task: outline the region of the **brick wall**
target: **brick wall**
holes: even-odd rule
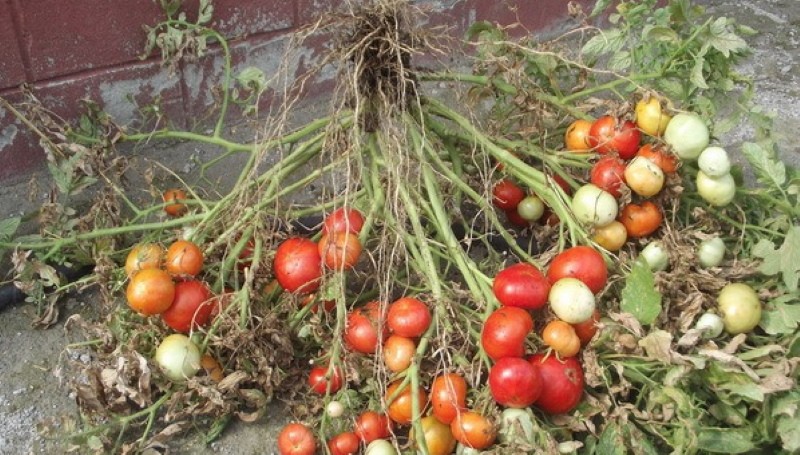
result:
[[[200,62],[183,64],[174,75],[161,66],[159,57],[139,59],[145,43],[143,24],[154,25],[163,17],[160,8],[151,0],[0,0],[0,95],[12,104],[21,101],[20,85],[27,84],[47,107],[67,120],[75,119],[80,111],[79,99],[88,98],[96,101],[120,123],[129,124],[137,118],[137,105],[145,105],[158,98],[167,118],[179,127],[189,128],[214,103],[209,88],[219,81],[220,58],[212,56]],[[342,5],[344,0],[214,0],[214,27],[230,38],[234,61],[238,68],[255,65],[267,72],[277,69],[288,36],[296,28],[310,22],[322,12]],[[454,35],[461,36],[469,24],[477,20],[488,20],[504,24],[516,22],[517,18],[530,30],[535,31],[550,26],[567,15],[567,0],[416,0],[417,4],[429,10],[431,23],[452,26]],[[34,135],[9,112],[0,107],[0,183],[19,181],[43,164],[44,155]],[[325,40],[316,40],[294,63],[296,72],[311,66]],[[197,0],[185,0],[185,10],[196,10]],[[589,5],[593,0],[581,0],[582,5]],[[318,86],[324,86],[325,80],[316,80]]]

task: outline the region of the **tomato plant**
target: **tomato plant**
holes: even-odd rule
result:
[[[537,195],[528,195],[520,201],[516,209],[516,212],[520,218],[528,222],[538,221],[543,215],[545,211],[545,206],[542,200]]]
[[[199,349],[195,343],[188,337],[182,334],[171,334],[164,338],[157,348],[154,357],[155,362],[161,369],[167,377],[173,381],[183,381],[196,375],[201,368],[201,354]]]
[[[672,151],[680,158],[684,160],[692,160],[697,159],[701,152],[708,146],[710,135],[708,128],[701,118],[695,114],[691,113],[679,113],[673,117],[667,126],[664,133],[664,141],[671,146]]]
[[[165,204],[164,211],[171,217],[179,217],[185,215],[188,211],[188,207],[181,201],[185,201],[187,196],[185,191],[181,189],[169,189],[163,192],[162,197]]]
[[[350,349],[363,354],[373,354],[387,333],[384,329],[384,322],[381,314],[380,303],[376,301],[372,301],[360,308],[354,309],[348,314],[344,337],[345,343]]]
[[[607,192],[616,198],[621,197],[621,189],[625,181],[625,172],[626,166],[624,162],[616,156],[608,155],[603,157],[591,168],[590,179],[591,183],[601,189]]]
[[[465,411],[458,414],[455,419],[451,422],[450,426],[453,437],[460,443],[467,447],[477,449],[485,449],[492,445],[496,439],[497,431],[494,425],[490,419],[473,411]]]
[[[589,138],[590,130],[592,126],[592,122],[584,119],[577,119],[569,125],[565,133],[565,139],[564,139],[566,150],[574,152],[586,152],[590,151],[592,147],[590,144]]]
[[[131,279],[127,287],[126,294],[128,303],[131,308],[137,312],[146,316],[158,314],[162,313],[167,310],[172,303],[175,295],[175,285],[171,277],[167,272],[160,269],[145,269],[135,274]]]
[[[622,158],[627,160],[633,157],[638,149],[641,138],[641,134],[634,123],[628,120],[622,121],[608,114],[597,119],[592,125],[589,132],[589,143],[593,149],[602,154],[612,153],[616,153]]]
[[[380,414],[373,411],[365,411],[357,417],[354,426],[354,432],[363,443],[368,444],[374,440],[388,438],[391,434],[392,424],[388,417],[384,414]]]
[[[502,179],[493,186],[493,197],[492,201],[495,206],[502,210],[508,211],[515,209],[519,203],[526,195],[523,189],[519,187],[516,183],[508,179]]]
[[[584,346],[590,342],[598,331],[598,324],[600,320],[600,311],[596,308],[591,318],[583,322],[575,324],[572,324],[576,334],[579,338],[582,346]]]
[[[549,265],[547,272],[547,278],[552,285],[562,278],[569,277],[576,278],[586,284],[592,292],[596,294],[603,290],[607,282],[608,270],[602,255],[593,248],[586,246],[576,246],[563,251],[556,256]]]
[[[174,296],[172,304],[161,315],[164,322],[175,331],[186,333],[193,329],[204,326],[209,320],[214,307],[214,303],[211,299],[211,292],[205,284],[193,279],[188,280],[176,283],[174,287]]]
[[[548,299],[552,310],[558,318],[568,323],[572,324],[584,322],[591,317],[595,309],[596,302],[594,294],[588,286],[583,282],[576,278],[570,277],[565,277],[557,280],[552,286]]]
[[[504,357],[523,357],[526,338],[533,328],[533,320],[531,316],[526,310],[516,307],[501,307],[493,312],[485,321],[481,335],[481,346],[489,357],[496,361]]]
[[[333,270],[339,271],[353,268],[357,263],[362,251],[362,246],[357,234],[347,231],[340,231],[323,235],[320,239],[318,245],[318,252],[327,267]]]
[[[658,165],[649,159],[642,157],[635,157],[627,166],[625,170],[625,180],[629,188],[635,193],[644,197],[651,197],[660,192],[664,185],[665,181],[664,173]]]
[[[164,254],[164,250],[160,245],[153,243],[142,243],[134,246],[127,256],[124,268],[128,277],[130,277],[137,272],[144,269],[160,268]]]
[[[276,250],[273,265],[273,270],[280,286],[287,291],[301,294],[313,292],[318,289],[322,275],[321,259],[317,244],[310,240],[299,237],[292,237],[282,242]]]
[[[359,234],[363,228],[364,220],[363,215],[357,209],[351,208],[342,208],[344,207],[335,210],[325,218],[321,231],[323,235],[328,235],[337,232],[349,232]]]
[[[616,198],[612,195],[593,184],[586,184],[577,190],[574,195],[571,204],[572,211],[578,221],[585,224],[593,226],[603,226],[611,222],[617,217],[618,211],[618,204]]]
[[[735,181],[730,174],[726,174],[720,177],[713,177],[709,176],[702,171],[698,171],[696,179],[697,190],[699,195],[708,203],[715,206],[724,206],[733,201],[735,195],[736,187]]]
[[[281,431],[278,436],[277,441],[278,449],[281,455],[313,455],[316,451],[316,441],[312,432],[308,427],[300,423],[288,423]]]
[[[660,146],[651,144],[646,144],[641,147],[637,153],[637,156],[645,158],[657,165],[665,174],[671,174],[677,171],[679,162],[677,157]]]
[[[762,313],[761,303],[757,294],[753,288],[746,284],[742,283],[728,283],[720,292],[717,299],[719,311],[723,320],[724,328],[726,332],[733,335],[750,332],[757,326],[761,319]]]
[[[390,335],[385,342],[382,349],[385,366],[392,372],[398,372],[406,370],[410,365],[416,350],[416,345],[412,339],[396,335]]]
[[[356,455],[359,449],[360,443],[358,436],[352,432],[342,432],[330,439],[327,444],[329,450],[331,455]]]
[[[535,354],[528,359],[537,367],[542,378],[542,392],[534,405],[548,414],[560,414],[569,412],[576,407],[581,400],[583,394],[584,380],[583,370],[578,360],[574,357],[559,359],[554,356],[546,356],[542,354]]]
[[[421,336],[428,328],[432,320],[432,315],[427,305],[416,298],[410,297],[403,297],[389,305],[386,321],[387,326],[392,333],[409,338],[415,338]]]
[[[452,454],[456,446],[456,441],[452,434],[449,424],[441,422],[433,416],[426,416],[421,419],[420,422],[426,447],[429,455],[447,455]],[[417,433],[412,429],[410,436],[411,441],[417,441]]]
[[[327,392],[332,394],[340,390],[344,382],[344,375],[342,371],[338,366],[334,367],[330,377],[328,374],[329,369],[327,365],[323,366],[316,366],[311,369],[308,378],[308,383],[312,391],[318,394],[325,395]]]
[[[448,373],[437,376],[432,382],[430,391],[432,410],[432,414],[440,421],[446,424],[451,423],[458,413],[465,409],[466,405],[467,384],[463,377],[455,373]]]
[[[384,397],[387,404],[386,413],[390,419],[400,425],[409,425],[414,417],[413,406],[415,401],[418,408],[418,412],[421,414],[427,405],[428,399],[427,393],[420,387],[417,391],[415,398],[410,383],[403,385],[401,380],[397,380],[388,386]]]
[[[542,339],[545,345],[551,348],[562,357],[571,357],[577,355],[581,347],[581,340],[577,334],[573,326],[561,320],[551,320],[545,327],[542,333]],[[586,321],[593,321],[591,318]],[[585,320],[582,324],[586,324]]]
[[[548,281],[538,268],[528,263],[518,263],[505,268],[498,273],[493,282],[493,291],[499,302],[505,306],[534,310],[541,308],[546,304],[550,286]]]
[[[621,212],[619,221],[625,226],[628,236],[634,238],[646,237],[656,231],[662,223],[663,217],[661,211],[657,205],[650,201],[645,201],[640,204],[629,203]]]
[[[652,136],[661,136],[664,132],[672,117],[667,114],[660,100],[655,97],[648,97],[637,102],[635,107],[636,123],[639,129],[645,133]]]
[[[522,358],[506,357],[497,361],[490,369],[488,383],[493,399],[499,404],[507,407],[520,408],[528,407],[537,400],[542,390],[541,378],[537,369],[533,364]]]
[[[170,273],[177,276],[195,276],[203,269],[204,256],[198,245],[190,241],[184,240],[177,240],[170,245],[166,252],[165,261],[166,270]]]
[[[722,177],[730,173],[731,166],[731,162],[726,150],[720,147],[708,147],[700,153],[698,160],[698,167],[703,173],[710,177],[717,178]]]

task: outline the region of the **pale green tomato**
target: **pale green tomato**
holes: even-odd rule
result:
[[[578,189],[573,197],[571,208],[576,218],[579,222],[595,226],[604,226],[614,221],[617,216],[618,210],[618,205],[614,196],[607,192],[592,184],[587,184]]]
[[[456,455],[477,455],[482,454],[480,450],[465,446],[459,443],[456,450]]]
[[[696,182],[698,193],[705,201],[714,206],[724,206],[728,204],[734,199],[736,188],[735,183],[730,173],[718,178],[711,177],[707,175],[702,171],[698,171]]]
[[[697,252],[700,265],[705,268],[714,267],[718,266],[722,261],[724,257],[726,249],[724,241],[720,237],[716,237],[702,241]]]
[[[702,151],[698,159],[698,166],[707,176],[718,178],[730,173],[731,163],[727,153],[722,147],[711,146],[713,147],[708,147]]]
[[[155,362],[160,366],[167,377],[174,381],[181,381],[192,377],[200,370],[201,366],[200,362],[201,356],[199,349],[196,344],[183,334],[173,334],[168,336],[161,342],[156,351],[155,356]]]
[[[692,160],[697,159],[701,152],[708,146],[710,136],[708,128],[699,116],[689,113],[681,113],[674,116],[668,124],[664,133],[664,139],[666,143],[670,145],[674,153],[680,158],[684,160]]]
[[[536,221],[543,215],[545,208],[544,204],[540,198],[534,195],[529,195],[521,200],[517,207],[517,212],[520,217],[528,221]]]
[[[663,244],[659,241],[652,241],[640,253],[645,260],[652,271],[665,271],[669,264],[669,256]]]
[[[397,455],[397,452],[393,445],[388,441],[383,439],[378,439],[371,442],[366,448],[365,455]]]
[[[586,321],[591,318],[594,312],[596,304],[594,295],[587,285],[575,278],[569,277],[557,280],[551,288],[548,297],[551,308],[558,318],[570,324],[578,324]]]
[[[331,400],[326,407],[326,412],[329,417],[333,418],[337,418],[342,416],[344,412],[344,407],[342,403],[336,400]]]
[[[726,332],[733,335],[741,333],[746,333],[751,331],[757,326],[761,319],[762,308],[758,296],[753,288],[743,283],[732,283],[725,286],[721,291],[717,300]]]
[[[722,334],[724,327],[723,319],[718,315],[713,313],[703,313],[696,323],[695,329],[701,331],[704,338],[715,338]]]

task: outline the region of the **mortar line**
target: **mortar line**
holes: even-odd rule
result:
[[[19,0],[10,0],[9,5],[11,9],[11,20],[16,38],[18,50],[22,60],[26,83],[35,83],[32,66],[32,62],[30,54],[27,50],[27,46],[25,44],[25,36],[23,32],[23,22],[22,8],[20,7]]]

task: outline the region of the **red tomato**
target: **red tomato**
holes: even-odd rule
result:
[[[327,377],[329,368],[326,364],[325,366],[317,366],[313,367],[309,375],[308,380],[309,385],[312,391],[323,395],[328,393],[328,388],[329,378]],[[340,368],[338,366],[334,367],[333,372],[330,378],[330,393],[332,394],[338,391],[342,387],[343,381],[343,374]]]
[[[523,189],[519,187],[516,183],[508,179],[503,179],[496,183],[493,189],[493,197],[492,201],[494,205],[500,209],[508,211],[516,208],[519,203],[526,195]]]
[[[175,284],[175,293],[172,304],[165,312],[161,313],[163,321],[170,327],[176,331],[184,333],[188,333],[191,329],[203,326],[208,322],[214,309],[214,302],[211,298],[211,292],[205,284],[196,280],[187,280]]]
[[[525,348],[525,339],[533,328],[533,319],[527,311],[517,307],[502,307],[490,314],[484,323],[481,338],[481,343],[484,350],[491,359],[496,361],[505,357],[523,357]]]
[[[296,293],[310,293],[318,289],[322,272],[321,258],[316,243],[308,239],[298,237],[294,237],[286,240],[277,248],[273,264],[273,269],[278,282],[285,291]]]
[[[520,358],[507,357],[497,361],[494,366],[490,369],[488,382],[492,396],[496,402],[503,406],[517,408],[528,407],[538,399],[542,389],[541,378],[537,368],[527,360]]]
[[[539,370],[542,380],[542,392],[534,405],[549,414],[559,414],[568,412],[575,408],[583,396],[584,378],[582,367],[575,357],[559,359],[552,355],[546,357],[542,354],[535,354],[528,359]]]
[[[422,413],[427,405],[428,399],[427,393],[420,387],[417,391],[416,398],[413,397],[412,388],[410,383],[400,388],[402,380],[398,380],[389,385],[385,394],[385,399],[388,405],[386,411],[390,419],[400,425],[407,425],[411,423],[414,417],[413,410],[413,402],[416,401],[418,407],[418,411]]]
[[[324,236],[333,232],[351,232],[357,234],[362,230],[364,222],[363,214],[354,208],[339,208],[325,218],[321,231]]]
[[[143,315],[148,316],[161,313],[167,310],[171,305],[174,298],[175,289],[175,285],[172,278],[169,273],[160,269],[154,268],[142,270],[136,273],[131,279],[126,290],[126,294],[129,306],[137,312]]]
[[[605,287],[608,275],[608,271],[604,260],[601,254],[592,248],[585,246],[576,246],[568,249],[559,254],[554,258],[549,267],[547,273],[547,277],[551,284],[562,278],[569,277],[576,278],[586,284],[593,293],[598,293]]]
[[[466,405],[467,384],[463,377],[455,373],[448,373],[437,376],[432,383],[431,388],[431,394],[432,414],[440,421],[447,424],[451,423],[458,413],[465,409]]]
[[[637,155],[645,157],[657,165],[663,172],[668,174],[676,172],[678,165],[678,157],[659,146],[654,146],[650,144],[645,144],[638,150]]]
[[[509,222],[518,227],[522,228],[530,226],[532,222],[521,217],[516,207],[514,209],[508,210],[503,210]]]
[[[455,439],[463,445],[467,447],[481,450],[489,447],[494,443],[497,433],[496,429],[490,419],[472,411],[466,411],[458,414],[456,418],[451,423],[451,431]]]
[[[335,436],[328,441],[327,445],[331,455],[354,455],[358,453],[360,441],[357,435],[352,432],[343,432]]]
[[[421,336],[428,328],[432,320],[432,316],[427,305],[416,298],[410,297],[403,297],[389,305],[386,322],[388,327],[394,334],[408,338],[415,338]]]
[[[663,219],[663,216],[658,206],[650,201],[646,201],[641,204],[628,204],[622,211],[618,220],[625,226],[628,236],[634,238],[646,237],[656,231],[659,227]]]
[[[323,235],[318,244],[318,251],[326,266],[333,270],[339,271],[353,268],[356,264],[362,251],[362,246],[358,237],[355,233],[343,231]]]
[[[384,439],[389,437],[391,433],[392,424],[388,417],[384,414],[379,414],[373,411],[366,411],[356,418],[354,426],[354,432],[360,440],[366,444],[378,439]]]
[[[541,308],[546,304],[550,288],[550,284],[538,268],[530,264],[524,263],[517,263],[502,270],[496,275],[493,284],[493,291],[499,302],[505,306],[534,310]]]
[[[203,254],[198,245],[192,242],[184,240],[177,240],[168,247],[165,257],[165,267],[167,271],[173,275],[182,275],[195,276],[202,270],[204,258]]]
[[[383,352],[384,362],[388,369],[393,372],[399,372],[405,370],[411,365],[413,357],[416,351],[416,345],[412,339],[396,335],[392,335],[387,338],[383,347]]]
[[[283,428],[278,436],[277,442],[280,455],[313,455],[316,450],[316,442],[313,434],[309,428],[302,424],[298,423],[290,423]]]
[[[589,343],[597,332],[598,328],[597,324],[600,319],[600,311],[596,309],[591,318],[584,322],[572,325],[583,346]]]
[[[625,181],[624,174],[626,167],[625,163],[614,155],[602,157],[592,168],[590,177],[591,183],[613,195],[615,197],[621,197],[621,186]]]
[[[344,340],[349,348],[354,351],[366,354],[371,354],[375,352],[378,345],[386,334],[380,312],[380,302],[372,301],[360,308],[352,310],[348,315],[344,336]]]
[[[592,125],[589,134],[589,143],[597,152],[603,154],[612,153],[616,153],[622,158],[627,160],[635,156],[638,149],[641,138],[641,133],[633,122],[629,121],[625,121],[621,122],[614,117],[607,115],[597,119]]]

